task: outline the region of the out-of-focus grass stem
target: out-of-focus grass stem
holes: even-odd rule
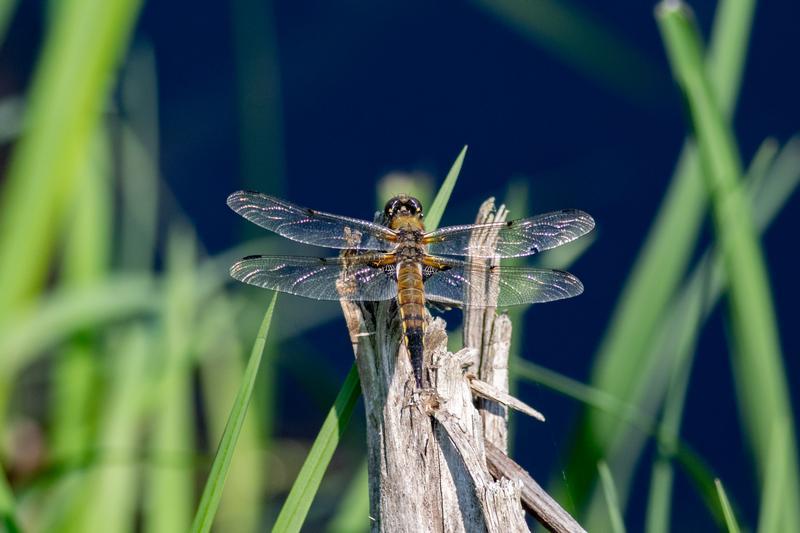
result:
[[[103,278],[109,266],[111,220],[108,148],[104,133],[100,127],[92,152],[94,157],[89,158],[82,187],[76,192],[65,242],[61,284],[65,286],[88,286]],[[88,448],[94,424],[92,418],[94,411],[92,400],[96,391],[97,367],[96,339],[93,331],[78,332],[56,361],[54,380],[55,393],[52,412],[52,442],[54,454],[61,457],[70,454],[80,456]]]
[[[145,494],[146,498],[145,531],[149,533],[164,533],[188,530],[192,519],[194,503],[193,468],[189,459],[194,453],[194,414],[191,390],[192,381],[191,334],[197,303],[195,289],[196,281],[194,265],[196,251],[193,234],[185,230],[173,230],[169,238],[167,256],[167,274],[165,282],[165,303],[163,311],[162,354],[158,362],[162,376],[160,389],[157,394],[159,408],[155,413],[154,428],[147,451],[153,459],[149,467]]]
[[[757,470],[763,481],[768,466],[773,420],[778,419],[792,420],[791,409],[767,270],[750,207],[747,203],[741,181],[741,165],[732,132],[719,107],[704,68],[700,38],[687,7],[678,0],[663,1],[657,8],[657,18],[673,73],[686,98],[704,169],[704,179],[711,198],[717,240],[729,280],[729,306],[733,337],[732,355],[739,403],[744,426],[754,448]],[[788,432],[787,483],[782,495],[786,502],[781,524],[787,532],[800,529],[800,509],[795,505],[800,499],[800,478],[797,471],[796,442],[792,426]]]
[[[774,418],[773,423],[773,429],[771,437],[771,446],[769,462],[765,476],[764,487],[762,491],[757,533],[778,533],[782,531],[780,524],[783,511],[782,507],[787,503],[782,494],[786,483],[786,476],[792,474],[787,469],[786,461],[787,457],[788,435],[789,425],[786,419]]]
[[[28,98],[24,135],[14,150],[2,192],[0,210],[0,322],[36,293],[44,281],[65,210],[74,196],[89,152],[90,142],[105,102],[113,71],[126,44],[140,5],[140,0],[123,0],[115,2],[101,2],[90,0],[75,0],[65,4],[48,33]]]
[[[604,493],[611,526],[612,533],[625,533],[625,528],[614,482],[611,472],[606,463],[601,461],[598,465],[598,468]]]
[[[283,118],[282,114],[277,36],[273,17],[274,3],[269,0],[235,0],[230,3],[232,10],[233,36],[234,40],[239,111],[238,113],[241,169],[244,183],[247,188],[266,191],[279,196],[284,192]]]
[[[19,0],[3,0],[0,4],[0,47],[3,44],[7,29],[16,9]]]
[[[740,529],[736,520],[725,490],[720,480],[716,478],[715,484],[720,502],[720,504],[723,510],[727,528],[729,533],[740,533]]]
[[[60,231],[60,226],[82,178],[80,170],[85,167],[92,135],[96,130],[115,68],[126,45],[140,6],[141,0],[122,0],[114,2],[76,0],[63,4],[60,15],[49,28],[27,98],[23,135],[14,149],[0,196],[0,326],[34,298],[45,282]],[[14,375],[3,375],[0,379],[0,427],[4,427],[5,406]]]
[[[703,323],[718,299],[723,287],[721,267],[717,257],[705,253],[672,305],[662,338],[670,337],[661,343],[672,345],[668,350],[674,354],[670,363],[670,375],[659,432],[659,454],[653,466],[647,514],[647,533],[661,533],[669,530],[672,485],[673,475],[671,462],[678,445],[680,427],[697,340]],[[777,213],[778,208],[771,209],[758,199],[758,191],[763,190],[765,180],[770,176],[772,185],[787,181],[785,173],[770,173],[771,167],[776,157],[779,145],[772,139],[766,139],[755,155],[748,171],[748,186],[750,201],[763,222],[758,229],[763,231],[769,219]],[[782,158],[791,153],[792,148],[790,144],[781,154]],[[667,353],[666,347],[658,353]],[[795,182],[799,172],[795,172]],[[674,323],[678,327],[670,327]]]
[[[707,198],[700,176],[701,170],[693,143],[687,139],[668,190],[642,248],[622,291],[596,356],[591,380],[593,385],[627,402],[636,403],[638,378],[647,366],[652,366],[655,353],[648,349],[664,319],[664,314],[685,272],[700,231]],[[722,112],[731,117],[740,86],[754,7],[754,1],[722,0],[718,5],[707,62],[713,87],[723,105]],[[595,466],[598,460],[609,455],[622,428],[618,422],[597,411],[587,410],[575,439],[567,467],[571,495],[580,507],[590,496],[595,478]],[[605,508],[596,490],[592,507],[603,522],[594,525],[591,519],[586,522],[590,530],[607,527]],[[614,469],[614,461],[609,461],[617,482],[623,509],[627,500],[629,481]],[[630,463],[641,453],[628,449],[626,461]]]
[[[116,353],[108,354],[114,363],[108,386],[104,392],[103,410],[96,438],[97,451],[92,464],[87,470],[84,482],[73,499],[75,503],[69,521],[58,525],[59,531],[79,533],[89,531],[112,531],[122,533],[134,531],[140,468],[138,459],[141,442],[136,433],[143,422],[147,404],[144,400],[153,392],[147,379],[149,360],[153,346],[153,335],[144,327],[136,325],[115,336],[113,345]]]
[[[13,493],[7,479],[4,471],[0,470],[0,525],[10,533],[17,533],[21,530],[18,524],[16,516],[16,504]]]
[[[121,83],[121,105],[124,112],[113,124],[113,134],[118,154],[120,200],[117,257],[117,262],[123,271],[150,271],[154,265],[158,227],[158,191],[160,180],[158,167],[159,153],[159,143],[158,96],[155,55],[151,44],[139,42],[133,49],[124,71]]]

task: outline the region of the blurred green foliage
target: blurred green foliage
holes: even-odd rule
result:
[[[240,247],[208,258],[179,209],[160,194],[166,188],[157,171],[157,101],[153,51],[143,44],[127,49],[141,5],[137,0],[70,0],[50,13],[43,47],[26,100],[22,132],[15,142],[0,197],[0,528],[10,531],[187,531],[207,531],[213,523],[219,531],[299,530],[306,520],[331,520],[331,532],[368,529],[367,466],[356,460],[347,474],[327,470],[358,398],[358,376],[351,371],[313,446],[274,436],[276,346],[337,315],[324,311],[310,319],[289,302],[278,308],[267,340],[274,299],[259,329],[264,306],[244,290],[227,285],[227,265],[243,252]],[[680,431],[698,338],[713,307],[726,295],[740,422],[754,450],[752,467],[760,482],[751,495],[760,501],[758,531],[790,531],[800,529],[797,448],[786,375],[759,237],[800,183],[800,140],[794,139],[782,146],[768,138],[744,173],[730,126],[743,73],[754,7],[754,1],[720,1],[707,54],[683,4],[664,1],[656,14],[671,64],[688,105],[692,125],[669,188],[598,347],[589,385],[525,360],[518,329],[512,349],[512,384],[531,381],[558,391],[585,407],[570,448],[566,474],[572,494],[558,496],[590,530],[623,530],[633,476],[646,460],[644,445],[655,441],[658,451],[651,464],[646,531],[669,531],[675,475],[687,475],[719,526],[738,531],[732,503],[709,464],[684,441]],[[648,90],[663,73],[625,41],[568,2],[478,2],[485,11],[583,73],[632,100],[654,97]],[[283,187],[276,42],[270,18],[239,1],[235,8],[237,80],[241,90],[242,167],[247,181],[264,172],[274,193]],[[112,150],[106,114],[111,88],[119,86],[123,101],[136,93],[140,107],[118,126],[117,151]],[[426,214],[430,230],[438,225],[466,154],[464,147]],[[399,187],[430,199],[432,180],[412,177],[388,179],[378,187],[380,200]],[[548,267],[563,268],[578,259],[592,241],[587,239],[544,257]],[[703,219],[710,213],[715,221],[715,245],[696,259],[694,254]],[[527,183],[511,186],[507,202],[514,217],[527,215]],[[255,36],[272,60],[268,82],[258,76],[250,46]],[[274,105],[252,111],[245,88],[256,82]],[[602,54],[628,58],[615,64],[637,64],[637,78],[592,58]],[[14,12],[15,1],[0,3],[0,43]],[[305,376],[310,393],[320,385],[336,389],[326,376]],[[243,245],[276,249],[278,240],[268,238]],[[345,498],[321,498],[329,482]],[[158,205],[170,205],[166,221],[159,220]],[[515,324],[522,323],[526,309],[512,310]],[[593,43],[594,57],[585,53],[586,42]]]

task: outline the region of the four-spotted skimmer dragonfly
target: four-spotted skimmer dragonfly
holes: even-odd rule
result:
[[[393,197],[385,206],[382,224],[336,215],[301,207],[281,199],[255,192],[239,191],[229,197],[227,203],[234,211],[255,224],[299,243],[345,250],[340,257],[250,256],[235,263],[229,270],[233,278],[255,286],[320,300],[384,301],[396,298],[403,326],[404,341],[410,354],[417,384],[421,386],[422,358],[426,302],[465,307],[509,306],[545,302],[576,296],[584,290],[581,282],[573,275],[563,271],[516,266],[491,265],[486,259],[528,256],[575,240],[593,229],[595,221],[588,214],[577,210],[562,210],[513,221],[445,227],[425,233],[422,206],[417,199],[404,195]],[[479,244],[475,236],[491,234],[496,243],[492,248]],[[469,260],[461,260],[450,256],[467,256]],[[495,283],[485,283],[490,277]]]

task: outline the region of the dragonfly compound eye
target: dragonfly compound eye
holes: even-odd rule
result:
[[[385,205],[384,212],[386,216],[393,216],[400,208],[406,204],[403,198],[397,196],[390,199]]]
[[[420,202],[415,198],[411,197],[408,200],[407,204],[410,214],[415,215],[422,215],[422,206]]]

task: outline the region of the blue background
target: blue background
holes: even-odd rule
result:
[[[607,83],[570,65],[475,3],[445,2],[278,1],[271,7],[254,2],[238,2],[245,15],[236,19],[228,2],[147,2],[136,32],[135,44],[150,43],[155,53],[158,81],[160,170],[211,254],[239,242],[245,223],[226,208],[224,198],[237,188],[253,188],[283,196],[299,204],[351,216],[372,218],[377,179],[394,170],[425,172],[441,180],[461,147],[470,144],[468,156],[443,224],[470,222],[480,202],[490,194],[502,199],[512,178],[528,182],[530,213],[569,207],[582,208],[597,219],[599,239],[571,269],[587,287],[581,298],[536,307],[527,314],[525,357],[584,382],[588,380],[592,356],[668,183],[687,128],[682,105],[669,73],[649,2],[572,2],[631,45],[647,70],[631,70],[600,54],[595,62],[617,82]],[[800,76],[797,68],[800,3],[784,0],[759,4],[735,122],[737,138],[745,163],[767,135],[784,142],[800,128]],[[747,517],[757,517],[757,503],[750,497],[754,481],[737,416],[722,314],[718,308],[701,336],[682,435],[724,478],[727,488]],[[764,238],[795,409],[797,413],[800,338],[795,307],[799,292],[796,250],[800,211],[795,194]],[[289,342],[282,350],[280,434],[301,438],[314,437],[324,414],[313,406],[328,404],[353,358],[338,320],[313,331],[303,341],[326,354],[331,376],[329,389],[318,391],[318,402],[305,401],[295,387],[297,364],[287,360],[301,346]],[[541,481],[560,474],[579,404],[538,387],[524,386],[522,397],[549,416],[545,426],[522,419],[517,426],[515,457]],[[41,41],[41,4],[23,1],[0,57],[0,91],[4,97],[24,90]],[[707,513],[683,476],[678,476],[674,499],[681,516],[673,524],[709,525]],[[243,131],[240,107],[243,96],[252,106],[250,141],[267,166],[260,175],[242,165]],[[640,475],[627,519],[634,531],[642,524],[648,478]],[[251,67],[243,90],[237,77],[235,31],[240,31]],[[707,36],[716,3],[692,2],[698,20]],[[263,77],[273,59],[277,60],[279,79]],[[276,44],[277,58],[269,55],[269,42]],[[458,323],[457,311],[444,318]],[[360,446],[357,430],[351,444]]]

